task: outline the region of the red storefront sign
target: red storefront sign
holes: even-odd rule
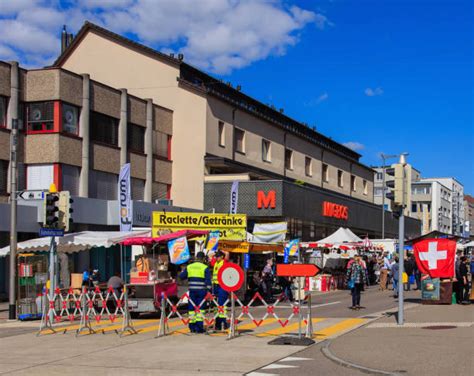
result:
[[[339,219],[342,219],[347,220],[348,218],[348,207],[343,205],[336,204],[331,202],[324,201],[323,204],[323,216],[332,217]]]
[[[274,209],[276,206],[276,194],[275,190],[270,190],[267,194],[263,191],[261,190],[257,192],[257,208],[260,209],[265,208],[269,208]]]

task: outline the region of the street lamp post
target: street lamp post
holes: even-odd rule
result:
[[[383,153],[381,153],[380,156],[383,162],[382,163],[382,239],[386,238],[385,237],[385,170],[386,160],[390,158],[396,158],[399,156],[397,155],[386,155]]]

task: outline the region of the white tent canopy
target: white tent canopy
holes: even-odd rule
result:
[[[140,231],[123,232],[115,231],[86,231],[75,233],[66,234],[64,237],[57,237],[56,240],[57,252],[69,253],[78,252],[88,250],[95,247],[109,247],[120,242],[126,238],[138,236],[150,236],[150,230],[142,230]],[[21,242],[17,244],[17,252],[31,252],[48,251],[50,246],[51,239],[48,237],[42,237]],[[0,249],[0,257],[6,256],[10,251],[10,246],[5,247]]]
[[[340,227],[339,229],[332,234],[325,238],[317,241],[317,243],[325,243],[334,244],[350,242],[361,242],[362,240],[349,229],[347,228]]]

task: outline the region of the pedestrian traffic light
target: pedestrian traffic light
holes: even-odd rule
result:
[[[58,215],[59,207],[58,209],[59,193],[47,193],[44,198],[44,214],[43,227],[50,228],[57,228],[59,218]]]
[[[399,163],[393,165],[385,171],[386,175],[393,176],[393,179],[386,181],[386,187],[390,189],[390,192],[387,193],[386,196],[391,202],[393,207],[403,207],[406,205],[405,194],[405,183],[404,168],[403,164]]]
[[[59,194],[59,203],[58,201],[59,213],[58,228],[64,229],[65,233],[69,231],[72,223],[73,222],[72,217],[73,209],[70,207],[74,200],[70,196],[70,191],[60,191]]]

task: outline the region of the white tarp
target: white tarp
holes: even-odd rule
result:
[[[56,244],[58,252],[70,253],[88,250],[95,247],[109,247],[120,242],[126,238],[140,236],[150,236],[150,230],[141,230],[139,231],[122,232],[116,231],[87,231],[67,234],[63,237],[56,237]],[[51,238],[47,237],[42,237],[21,242],[17,244],[17,252],[36,252],[49,250]],[[0,257],[6,256],[10,251],[10,246],[5,247],[0,249]]]
[[[283,242],[285,239],[287,231],[287,222],[279,222],[275,223],[267,223],[255,224],[254,227],[253,234],[249,235],[247,240],[252,242],[259,243],[274,243]]]
[[[317,241],[317,243],[323,243],[334,244],[350,242],[361,242],[362,240],[349,229],[347,228],[340,227],[339,229],[329,236],[323,239]]]

